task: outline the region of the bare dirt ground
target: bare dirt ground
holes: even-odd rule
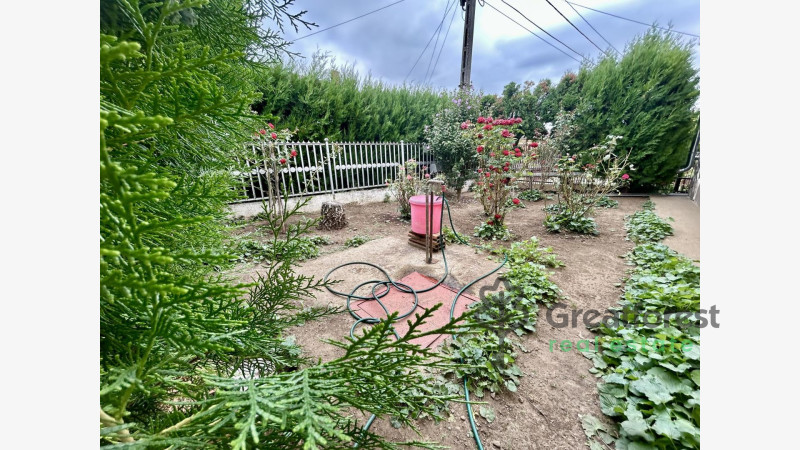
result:
[[[528,353],[519,352],[517,363],[525,374],[517,393],[505,392],[493,398],[487,395],[482,399],[496,412],[496,419],[491,423],[476,415],[480,436],[486,448],[519,449],[565,449],[586,448],[585,439],[578,414],[591,414],[601,419],[595,377],[589,373],[591,362],[576,351],[562,352],[556,345],[551,348],[550,341],[593,339],[593,335],[579,320],[577,327],[555,328],[545,319],[547,309],[541,308],[536,332],[520,338]],[[602,310],[615,305],[621,292],[620,283],[628,267],[621,257],[633,247],[625,238],[624,217],[638,210],[647,198],[619,198],[619,208],[597,210],[595,214],[600,234],[590,237],[571,234],[549,234],[542,225],[544,201],[524,203],[527,208],[511,210],[506,221],[518,241],[537,236],[542,245],[551,247],[566,265],[554,271],[552,278],[568,297],[565,309],[555,313],[592,309]],[[351,261],[366,261],[382,266],[396,280],[414,271],[439,279],[444,269],[441,253],[436,255],[433,264],[424,264],[424,250],[408,245],[406,234],[411,225],[399,219],[395,203],[373,203],[364,205],[348,204],[344,206],[350,226],[340,231],[318,231],[314,234],[329,236],[332,244],[321,247],[322,255],[306,262],[298,269],[302,273],[322,278],[334,266]],[[384,419],[376,421],[371,430],[396,441],[417,440],[433,441],[455,449],[474,448],[464,404],[450,404],[451,415],[444,422],[416,421],[421,437],[408,428],[395,429]],[[354,319],[345,313],[320,321],[307,323],[293,332],[306,354],[324,361],[339,355],[340,350],[321,341],[325,339],[343,339],[348,333]],[[451,274],[444,283],[457,288],[495,268],[498,263],[489,259],[487,254],[462,245],[447,245],[446,252]],[[471,235],[473,228],[484,220],[480,203],[465,193],[460,201],[451,204],[456,231]],[[352,266],[337,271],[333,278],[344,280],[335,289],[345,291],[366,280],[383,278],[378,271],[362,266]],[[344,305],[344,299],[324,291],[308,302],[315,305]],[[367,236],[374,239],[356,248],[343,247],[345,240],[356,235]],[[236,272],[246,281],[259,270],[257,265],[241,265]],[[494,275],[472,287],[469,292],[475,296],[482,285],[495,283]],[[241,231],[252,231],[256,224]]]
[[[663,243],[674,250],[699,263],[700,257],[700,207],[686,196],[652,196],[652,200],[656,206],[656,213],[662,217],[671,217],[676,221],[672,222],[674,235],[666,237]]]

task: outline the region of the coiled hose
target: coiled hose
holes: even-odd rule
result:
[[[375,324],[385,320],[374,317],[360,317],[350,306],[352,300],[376,300],[388,317],[390,313],[380,299],[390,292],[392,286],[401,292],[413,294],[415,301],[409,310],[396,317],[395,321],[408,317],[416,310],[419,302],[418,294],[430,291],[437,287],[445,280],[449,273],[449,268],[443,243],[443,238],[440,232],[439,241],[444,267],[444,274],[433,286],[418,291],[401,282],[393,280],[389,274],[380,266],[367,262],[360,261],[350,262],[336,266],[325,275],[323,281],[327,282],[331,274],[341,268],[353,265],[365,265],[379,270],[384,276],[386,280],[370,280],[359,284],[348,293],[338,291],[326,286],[331,293],[347,298],[346,306],[350,315],[356,320],[351,327],[350,335],[353,339],[355,330],[359,324]],[[465,400],[472,434],[478,449],[483,450],[483,446],[479,436],[470,401],[466,375],[463,379],[465,394]],[[452,321],[458,298],[470,287],[479,281],[495,273],[507,263],[507,255],[498,267],[471,281],[458,291],[452,301],[449,316]],[[475,247],[467,241],[464,241],[455,229],[448,201],[441,197],[446,207],[451,228],[459,241],[463,244]],[[355,294],[361,287],[372,285],[370,296],[360,296]],[[374,413],[368,420],[362,430],[369,430],[376,417]],[[375,293],[379,287],[386,288],[382,293]],[[441,211],[440,225],[443,221],[444,207]],[[397,332],[393,329],[394,336],[399,339]]]

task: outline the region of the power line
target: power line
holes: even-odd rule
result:
[[[614,17],[624,20],[636,23],[650,27],[653,26],[660,29],[682,34],[694,37],[700,38],[700,36],[693,34],[679,31],[667,28],[649,24],[639,21],[623,17],[595,9],[565,0],[569,4],[577,6]]]
[[[340,26],[358,19],[372,14],[402,2],[406,0],[399,0],[395,2],[374,10],[353,18],[348,20],[309,34],[303,36],[290,42],[296,42],[300,40],[331,29]]]
[[[538,38],[555,49],[564,54],[568,57],[579,63],[582,62],[563,50],[557,47],[534,32],[529,29],[518,22],[495,7],[486,0],[484,0],[485,4],[489,6],[496,11],[519,26]]]
[[[595,43],[585,34],[576,26],[557,8],[549,0],[545,0],[546,2],[574,28],[582,35],[599,50],[603,53],[606,53],[606,51],[602,49]]]
[[[514,7],[508,3],[504,0],[500,0],[505,4],[516,11],[520,15],[553,39],[557,41],[577,55],[581,56],[584,60],[587,59],[585,56],[579,53],[557,38],[539,26]]]
[[[454,8],[451,18],[451,20],[442,45],[438,54],[431,73],[430,78],[428,82],[432,81],[432,78],[434,74],[440,58],[448,35],[453,23],[457,11]]]
[[[589,23],[587,19],[584,18],[573,5],[565,0],[565,3],[567,3],[573,11],[581,17],[585,23],[595,31],[607,44],[619,54],[621,55],[621,52],[614,47],[596,28]]]
[[[409,72],[404,79],[404,84],[412,72],[427,49],[430,44],[433,40],[433,38],[443,25],[444,20],[451,7],[455,6],[455,0],[451,4],[450,0],[448,0],[448,7],[445,14],[429,40],[412,67]]]
[[[428,66],[427,66],[425,75],[423,79],[423,84],[427,78],[436,53],[436,50],[441,33],[442,27],[439,27],[436,36],[436,40],[434,43],[434,47],[432,51],[431,57],[430,57]],[[450,10],[449,3],[446,6],[445,12],[443,16],[442,23],[446,18]]]

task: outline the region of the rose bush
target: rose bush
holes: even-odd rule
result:
[[[510,204],[516,204],[510,196],[512,191],[512,181],[520,168],[525,166],[537,157],[534,149],[530,148],[526,151],[514,146],[516,138],[520,131],[521,118],[495,119],[491,117],[486,118],[481,116],[473,123],[469,120],[462,123],[463,133],[470,137],[474,145],[479,164],[476,188],[488,220],[475,230],[478,236],[493,238],[509,235],[505,224],[506,212]]]
[[[618,140],[623,136],[608,135],[604,143],[588,150],[571,155],[568,153],[560,158],[553,168],[558,175],[557,185],[558,203],[549,209],[543,225],[550,231],[558,232],[564,229],[584,234],[597,234],[596,223],[589,217],[594,207],[611,193],[628,184],[632,178],[628,172],[636,168],[628,162],[629,151],[619,155],[616,149]]]

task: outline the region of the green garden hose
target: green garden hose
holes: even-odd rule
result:
[[[392,286],[401,292],[413,294],[414,302],[411,308],[406,312],[396,317],[395,321],[408,317],[416,310],[419,302],[418,294],[430,291],[437,287],[445,280],[449,273],[449,268],[445,252],[443,239],[440,234],[439,240],[444,266],[444,274],[433,286],[421,290],[417,290],[401,282],[393,280],[383,268],[372,263],[359,261],[342,264],[335,267],[326,274],[323,281],[327,282],[331,274],[341,268],[353,265],[365,265],[377,269],[385,276],[386,280],[371,280],[363,282],[356,286],[349,294],[335,290],[328,286],[325,287],[332,293],[347,298],[346,307],[351,316],[356,319],[350,330],[350,336],[354,339],[354,333],[357,326],[362,323],[369,324],[380,323],[383,319],[372,317],[360,317],[350,306],[352,299],[377,301],[388,317],[390,313],[380,299],[390,292]],[[468,385],[466,375],[463,379],[465,394],[465,400],[471,429],[477,448],[483,450],[484,448],[479,437],[470,402]],[[451,304],[449,318],[453,319],[458,298],[471,286],[481,280],[495,273],[507,263],[507,255],[501,264],[492,270],[471,281],[458,291]],[[441,197],[447,209],[448,216],[451,227],[456,237],[463,244],[475,247],[461,238],[455,229],[448,201]],[[372,284],[371,297],[354,295],[361,288]],[[377,417],[374,413],[367,421],[362,430],[367,431]],[[443,221],[444,207],[441,211],[440,225]],[[382,292],[376,293],[377,288],[385,288]],[[399,339],[397,332],[393,329],[394,336]]]

